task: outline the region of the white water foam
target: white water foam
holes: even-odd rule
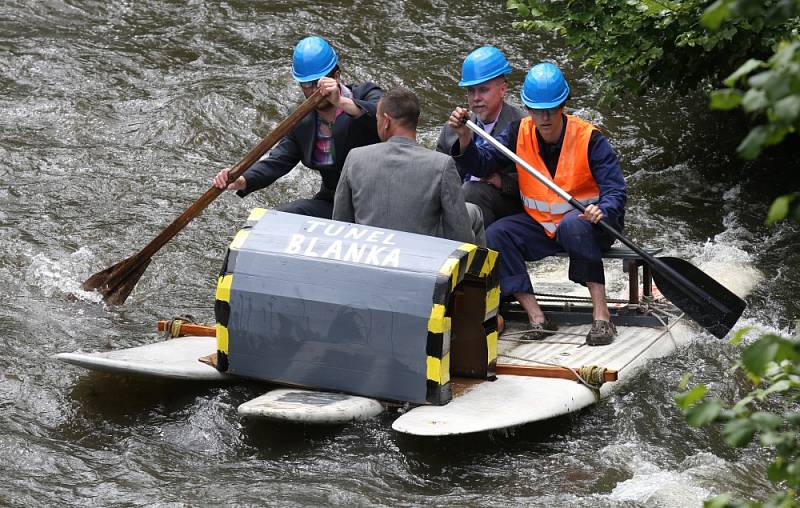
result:
[[[705,242],[699,250],[692,253],[693,257],[692,262],[710,276],[741,297],[747,296],[764,278],[763,274],[754,266],[754,260],[750,252],[754,252],[753,243],[759,240],[754,238],[753,234],[741,225],[738,220],[738,215],[735,208],[741,189],[737,184],[723,194],[723,205],[727,212],[723,219],[724,230]]]
[[[735,246],[714,241],[707,241],[702,251],[694,261],[697,266],[711,277],[740,297],[746,297],[764,278],[763,273],[754,266],[751,256],[746,252]]]
[[[77,251],[66,257],[58,260],[53,260],[41,253],[34,255],[26,271],[25,276],[27,282],[39,288],[46,297],[52,297],[56,295],[65,295],[93,303],[102,303],[102,295],[94,291],[89,292],[81,289],[82,282],[79,278],[84,277],[88,266],[92,265],[95,260],[91,251],[84,246]]]
[[[607,498],[615,504],[632,502],[646,506],[669,508],[674,507],[701,506],[704,500],[717,494],[707,487],[708,480],[727,468],[728,462],[710,453],[700,453],[687,458],[673,469],[663,467],[657,463],[658,459],[654,457],[649,457],[646,451],[633,442],[620,445],[612,445],[605,448],[603,454],[614,458],[615,464],[625,464],[633,477],[617,483]]]

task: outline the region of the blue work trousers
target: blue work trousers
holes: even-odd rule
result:
[[[520,213],[501,218],[492,224],[486,231],[488,247],[500,252],[500,287],[502,296],[507,297],[517,293],[533,293],[533,289],[526,265],[526,261],[536,261],[566,250],[569,256],[569,280],[585,285],[589,282],[605,283],[602,259],[602,253],[610,248],[614,241],[613,237],[600,227],[578,218],[579,212],[574,210],[567,213],[559,223],[555,238],[548,237],[542,226],[526,213]]]

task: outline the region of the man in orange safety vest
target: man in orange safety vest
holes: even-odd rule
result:
[[[605,136],[592,124],[563,112],[570,89],[560,70],[551,63],[539,63],[526,74],[521,95],[530,115],[511,124],[495,137],[499,142],[518,155],[561,188],[585,205],[585,213],[580,213],[558,195],[522,168],[518,167],[520,193],[525,212],[505,217],[492,224],[486,232],[488,246],[500,252],[500,285],[502,296],[516,298],[528,314],[530,329],[522,338],[529,340],[542,340],[556,327],[547,318],[536,300],[525,263],[566,251],[570,257],[569,279],[587,286],[593,303],[593,322],[586,343],[593,346],[612,343],[617,331],[611,320],[606,298],[602,253],[610,248],[615,238],[596,224],[602,219],[619,231],[623,228],[626,197],[626,184],[616,155]],[[455,108],[447,124],[459,134],[459,141],[454,144],[451,153],[459,167],[479,177],[491,168],[511,161],[495,146],[473,143],[472,133],[464,124],[468,115],[467,109]]]

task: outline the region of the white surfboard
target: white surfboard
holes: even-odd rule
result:
[[[309,424],[326,425],[344,424],[351,421],[367,419],[379,415],[384,409],[383,404],[375,399],[331,392],[323,392],[300,389],[276,389],[243,404],[238,407],[238,413],[241,417],[251,419],[262,419]]]
[[[202,363],[199,359],[216,352],[216,337],[182,337],[137,347],[105,352],[95,352],[89,353],[79,352],[55,354],[55,358],[63,362],[97,371],[171,379],[186,380],[219,381],[236,379],[235,377],[222,373],[206,363]]]
[[[687,341],[691,334],[683,319],[679,320],[669,328],[619,327],[619,335],[611,345],[591,347],[584,344],[589,325],[563,326],[556,335],[542,341],[524,343],[501,341],[498,364],[535,365],[537,361],[574,368],[595,365],[618,371],[618,381],[603,384],[598,394],[587,386],[576,381],[561,379],[507,375],[501,375],[494,381],[464,383],[454,380],[453,400],[442,406],[420,406],[409,411],[393,422],[393,429],[402,433],[419,436],[444,436],[465,434],[507,428],[552,418],[576,411],[588,406],[622,386],[627,379],[649,359],[665,356]]]

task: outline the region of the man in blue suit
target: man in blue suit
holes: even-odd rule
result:
[[[351,149],[379,142],[376,124],[377,102],[383,94],[380,88],[373,83],[342,85],[337,54],[324,38],[312,35],[300,41],[294,49],[293,60],[293,77],[300,85],[306,98],[311,96],[318,87],[326,98],[315,110],[300,121],[291,132],[274,147],[266,157],[254,164],[234,182],[227,184],[229,168],[222,169],[213,180],[213,185],[221,189],[235,190],[242,197],[270,185],[301,162],[305,166],[320,173],[322,180],[320,189],[313,198],[294,200],[275,207],[280,211],[331,219],[335,191],[344,162]]]

